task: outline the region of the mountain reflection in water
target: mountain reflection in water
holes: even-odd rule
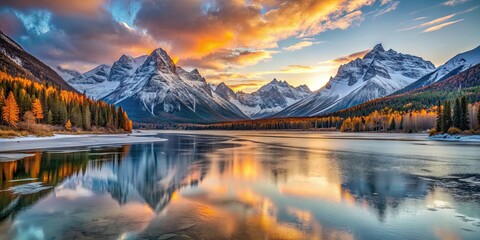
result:
[[[349,145],[352,140],[332,140],[325,142],[296,138],[264,143],[258,137],[172,134],[159,134],[169,141],[146,144],[135,144],[118,147],[99,147],[74,151],[44,151],[18,161],[0,163],[0,238],[60,238],[64,239],[79,238],[127,238],[232,239],[371,239],[442,238],[446,236],[475,239],[480,231],[480,214],[478,198],[462,198],[462,195],[474,195],[479,186],[449,188],[436,169],[451,177],[450,166],[436,156],[401,159],[397,156],[371,152],[346,151],[342,149],[329,149],[328,144],[337,141]],[[457,161],[467,169],[474,169],[466,179],[478,179],[479,164],[466,155]],[[33,183],[44,188],[19,193],[12,190]],[[389,147],[397,146],[415,149],[411,142],[391,142]],[[425,174],[411,173],[414,168]],[[298,140],[305,142],[299,147]]]

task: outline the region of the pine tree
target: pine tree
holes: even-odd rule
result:
[[[124,115],[122,107],[119,107],[117,111],[119,112],[117,112],[118,120],[118,128],[121,129],[125,129],[125,115]]]
[[[83,128],[86,130],[90,130],[91,126],[91,114],[89,106],[86,103],[83,108],[82,115]]]
[[[462,113],[461,106],[459,98],[456,98],[455,103],[453,114],[453,126],[460,129],[461,127],[461,117]]]
[[[32,106],[32,112],[37,121],[42,119],[44,118],[42,105],[39,99],[37,98],[36,98],[33,103]]]
[[[6,100],[2,109],[2,116],[4,120],[7,124],[11,126],[16,127],[19,120],[19,108],[14,96],[13,92],[10,92]]]
[[[76,104],[72,109],[71,111],[70,118],[72,125],[77,127],[81,127],[83,125],[82,118],[82,114],[80,109]]]
[[[437,132],[441,132],[443,128],[442,126],[443,124],[442,118],[443,120],[442,111],[442,106],[440,101],[439,99],[437,106],[437,113],[436,124],[436,128]]]
[[[443,127],[442,132],[447,132],[448,130],[452,125],[451,113],[451,109],[450,102],[447,100],[446,99],[444,106],[445,106],[443,112]]]
[[[470,129],[469,117],[468,110],[468,104],[467,100],[465,96],[463,96],[461,100],[461,110],[460,123],[461,121],[460,128],[462,130],[466,130]]]
[[[53,124],[53,115],[51,110],[48,110],[47,117],[47,124],[51,124],[49,125]]]

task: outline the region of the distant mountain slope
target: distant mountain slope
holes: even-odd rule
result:
[[[127,55],[123,55],[111,66],[106,64],[102,64],[82,74],[72,70],[57,68],[57,72],[64,77],[70,85],[82,93],[85,92],[90,97],[96,99],[100,99],[111,93],[113,91],[119,86],[122,81],[132,76],[137,68],[142,65],[148,56],[144,55],[136,58]]]
[[[53,69],[66,81],[67,81],[73,78],[80,77],[82,74],[79,72],[75,70],[72,70],[64,68],[60,66],[57,66],[57,67]]]
[[[139,66],[131,76],[121,81],[117,88],[112,92],[103,98],[108,102],[113,103],[124,108],[134,120],[144,122],[210,122],[241,119],[248,118],[237,107],[215,93],[196,69],[189,72],[174,64],[172,60],[163,49],[157,49],[150,54],[143,64]]]
[[[285,81],[279,81],[276,79],[273,80],[256,91],[252,93],[237,92],[236,93],[226,85],[222,83],[216,87],[215,92],[228,101],[234,104],[248,116],[253,119],[265,117],[276,113],[296,102],[307,97],[312,93],[306,85],[302,85],[298,87],[294,87],[290,85]]]
[[[366,102],[370,100],[386,96],[410,84],[435,69],[434,65],[430,62],[418,57],[406,54],[399,53],[391,49],[386,52],[382,45],[378,44],[369,52],[362,59],[358,58],[340,67],[335,77],[331,78],[327,85],[314,94],[288,107],[272,117],[281,117],[312,116],[330,113]]]
[[[440,66],[432,72],[424,76],[418,80],[404,88],[394,93],[396,94],[403,93],[426,86],[446,79],[468,69],[473,66],[480,63],[480,45],[476,48],[471,50],[457,55],[447,61],[444,65]]]
[[[372,112],[376,110],[380,110],[386,107],[396,110],[406,111],[413,110],[426,109],[434,105],[436,105],[439,100],[442,101],[464,95],[468,98],[469,102],[475,102],[480,101],[480,64],[479,64],[437,83],[432,84],[425,87],[409,91],[405,93],[397,94],[374,100],[361,104],[357,106],[342,110],[331,114],[337,116],[361,116]]]
[[[65,90],[77,92],[77,91],[63,80],[54,70],[36,58],[25,51],[20,45],[0,31],[0,69],[8,73],[9,75],[23,77],[31,80],[55,85]]]

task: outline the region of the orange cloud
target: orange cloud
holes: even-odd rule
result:
[[[319,1],[315,0],[295,1],[282,2],[273,0],[256,0],[216,1],[210,2],[207,7],[203,1],[193,0],[167,0],[165,1],[144,1],[135,21],[136,26],[145,30],[156,39],[160,39],[170,45],[172,53],[182,59],[182,63],[191,64],[206,60],[209,63],[203,63],[204,67],[215,68],[223,68],[233,65],[249,65],[270,57],[271,53],[266,52],[265,49],[278,47],[278,41],[291,37],[305,37],[312,36],[324,31],[334,29],[345,29],[362,20],[362,13],[359,9],[374,3],[374,0],[356,0],[352,1],[334,0]],[[252,52],[247,55],[238,55],[238,49],[248,49]],[[303,48],[311,43],[303,42]]]
[[[459,19],[461,20],[452,21],[443,23],[426,29],[423,31],[424,33],[429,32],[436,31],[441,29],[447,26],[463,21],[465,19]]]
[[[340,57],[333,60],[332,61],[339,64],[344,64],[354,60],[358,58],[363,58],[370,50],[371,49],[366,49],[368,50],[365,50],[358,52],[345,56]]]
[[[189,58],[182,60],[181,63],[182,65],[199,67],[204,68],[216,70],[222,70],[228,67],[233,67],[246,66],[253,65],[259,62],[271,59],[273,54],[278,53],[278,51],[257,50],[239,49],[220,49],[215,52],[204,57],[195,59]]]
[[[301,49],[307,47],[317,44],[319,44],[322,42],[313,42],[309,40],[306,40],[299,42],[293,45],[283,48],[284,50],[289,51],[296,51]]]

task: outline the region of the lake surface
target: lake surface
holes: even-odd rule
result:
[[[480,145],[427,141],[425,136],[411,135],[319,133],[303,132],[161,132],[151,137],[168,138],[166,142],[37,151],[31,156],[12,162],[0,162],[0,239],[259,239],[480,239]]]

